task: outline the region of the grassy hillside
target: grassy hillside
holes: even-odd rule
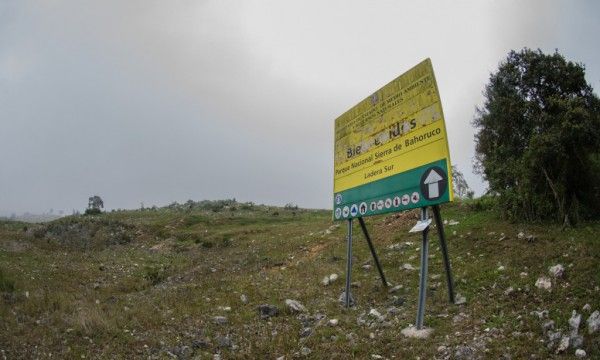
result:
[[[425,323],[435,330],[429,339],[404,338],[399,331],[415,321],[419,271],[404,269],[404,263],[419,267],[420,234],[408,234],[416,219],[416,212],[366,219],[392,290],[382,287],[367,247],[357,225],[354,250],[353,294],[359,304],[346,311],[337,300],[344,287],[345,251],[345,226],[332,226],[330,211],[291,209],[234,204],[230,207],[183,206],[151,210],[114,212],[94,217],[70,217],[39,225],[10,222],[0,222],[0,352],[6,359],[33,358],[152,358],[212,359],[245,358],[397,358],[573,358],[576,349],[571,346],[557,355],[558,341],[549,344],[549,338],[559,329],[567,336],[573,309],[583,316],[579,330],[588,358],[600,358],[600,333],[588,334],[586,320],[594,310],[600,310],[600,223],[586,223],[565,232],[554,226],[513,224],[501,221],[495,212],[464,204],[442,206],[442,217],[460,222],[446,228],[457,292],[467,299],[461,306],[448,304],[439,244],[433,230],[430,252],[429,285]],[[279,315],[262,320],[256,306],[267,303],[279,307]],[[308,311],[297,315],[286,308],[285,299],[298,300]],[[548,276],[552,285],[548,291],[534,286],[539,276]],[[563,277],[553,278],[547,268],[560,263],[565,269]],[[340,278],[326,287],[320,281],[333,272]],[[382,317],[368,314],[374,308]],[[546,309],[549,316],[535,314]]]

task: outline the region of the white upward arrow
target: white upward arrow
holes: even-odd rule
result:
[[[433,169],[432,169],[424,181],[425,184],[428,184],[428,192],[429,198],[435,198],[439,197],[439,189],[438,182],[444,179],[443,178],[440,174],[439,174]]]

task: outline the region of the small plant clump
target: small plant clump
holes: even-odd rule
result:
[[[6,276],[2,269],[0,269],[0,292],[11,293],[15,290],[15,281],[11,279]]]
[[[164,281],[167,277],[167,273],[165,267],[163,266],[149,265],[151,266],[145,266],[144,271],[144,278],[153,286],[154,286]]]

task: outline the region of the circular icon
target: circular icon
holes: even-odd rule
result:
[[[415,204],[420,200],[420,196],[418,192],[413,192],[411,196],[411,201],[414,205]]]
[[[335,218],[338,219],[341,217],[342,213],[342,212],[341,208],[336,208],[335,211]]]
[[[392,206],[392,200],[389,198],[388,197],[385,201],[385,208],[388,209]]]
[[[400,198],[399,196],[395,196],[393,199],[393,206],[395,207],[399,207],[399,206],[401,202]]]
[[[382,210],[384,206],[384,202],[383,200],[379,200],[377,203],[377,208],[378,210]]]
[[[408,194],[404,194],[403,196],[402,194],[401,204],[405,206],[409,204],[410,200],[410,196]]]
[[[350,212],[351,216],[355,217],[358,213],[358,206],[355,204],[354,203],[351,207]]]
[[[359,211],[361,215],[367,214],[366,213],[368,208],[366,202],[362,202],[359,206]]]
[[[427,169],[423,174],[420,181],[420,188],[421,192],[426,200],[435,200],[441,198],[445,193],[448,186],[448,182],[446,172],[441,168],[437,166],[434,166]]]
[[[338,205],[340,205],[342,201],[342,195],[340,194],[336,194],[335,199],[335,203]]]
[[[342,212],[343,217],[346,218],[348,217],[350,211],[348,206],[344,206]]]
[[[370,209],[371,211],[375,211],[377,207],[377,205],[375,201],[372,201],[370,204]]]

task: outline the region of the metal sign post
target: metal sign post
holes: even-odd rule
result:
[[[428,216],[427,207],[421,208],[421,220],[412,228],[410,232],[422,232],[421,262],[420,271],[419,294],[417,315],[416,322],[416,326],[417,330],[421,330],[423,326],[426,298],[426,294],[428,267],[429,239],[428,240],[429,228],[431,221]],[[448,291],[449,301],[454,304],[454,294],[453,283],[450,264],[442,221],[439,206],[435,205],[432,207],[444,261]]]
[[[344,305],[347,309],[350,305],[350,301],[351,297],[350,292],[351,280],[352,258],[352,230],[353,220],[351,217],[348,221],[347,247],[347,256],[346,277],[345,292]]]
[[[351,217],[348,221],[347,252],[346,280],[344,298],[344,305],[347,309],[351,305],[352,299],[350,290],[351,286],[352,255],[352,224],[353,220]],[[370,237],[365,223],[362,217],[358,217],[359,223],[367,241],[371,254],[372,255],[380,276],[382,282],[385,288],[388,286],[383,270],[373,244]]]
[[[455,296],[453,286],[453,281],[449,257],[446,242],[443,224],[441,217],[439,205],[432,206],[438,234],[442,251],[445,269],[448,290],[449,302],[455,304]]]
[[[423,324],[426,295],[427,274],[428,270],[428,238],[429,226],[427,225],[422,231],[421,263],[420,274],[419,292],[418,307],[416,323],[416,326],[419,331],[422,328]],[[427,208],[423,207],[421,210],[421,222],[426,222],[428,219]]]
[[[367,241],[370,251],[372,255],[377,268],[384,287],[387,287],[388,285],[380,263],[374,247],[372,243],[366,227],[366,225],[362,217],[359,217],[358,220],[364,235]]]

